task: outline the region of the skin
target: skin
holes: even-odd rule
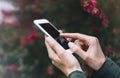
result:
[[[97,71],[98,70],[99,70],[105,61],[105,57],[99,43],[98,39],[95,37],[82,34],[78,33],[62,33],[60,34],[63,38],[64,37],[68,39],[75,39],[75,42],[70,42],[68,43],[69,47],[71,50],[72,51],[85,61],[91,68]],[[62,47],[54,40],[48,37],[45,38],[45,43],[47,48],[49,57],[51,60],[53,65],[54,65],[58,68],[67,76],[72,72],[77,70],[83,72],[80,66],[80,65],[77,60],[72,54],[68,52]],[[82,48],[85,47],[87,48]]]
[[[55,41],[55,40],[48,37],[45,37],[45,44],[47,48],[49,57],[51,60],[53,65],[54,65],[58,68],[67,76],[72,72],[77,70],[82,72],[82,70],[78,61],[72,54],[68,52]]]
[[[98,70],[99,70],[105,61],[105,57],[99,43],[98,39],[95,37],[82,34],[78,33],[61,33],[62,38],[63,37],[75,39],[75,42],[73,43],[71,42],[68,44],[71,50],[81,58],[93,69],[97,71]],[[83,49],[83,46],[88,48],[84,49]]]

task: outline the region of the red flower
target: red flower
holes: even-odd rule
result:
[[[92,15],[98,15],[100,12],[98,8],[94,7],[92,11],[91,12]]]
[[[106,17],[102,22],[103,25],[105,25],[109,23],[109,21]]]
[[[102,19],[105,18],[105,14],[104,13],[100,13],[99,17]]]
[[[108,53],[111,54],[113,53],[113,51],[111,47],[107,47],[105,48]]]
[[[84,6],[84,10],[88,12],[89,13],[90,13],[94,6],[90,5],[85,7]]]
[[[20,45],[23,46],[26,44],[27,40],[27,38],[26,37],[22,37],[20,40]]]
[[[81,4],[81,6],[85,7],[90,5],[89,1],[82,1]]]
[[[13,71],[17,70],[17,66],[15,65],[11,65],[13,66],[8,66],[7,69],[9,71]]]
[[[33,34],[30,34],[27,38],[26,37],[27,41],[32,41],[36,39],[38,37],[36,35],[32,33]]]
[[[91,0],[89,1],[93,4],[92,5],[96,6],[96,0]]]
[[[47,73],[49,74],[53,74],[54,72],[53,68],[51,67],[53,66],[49,66],[47,69]]]
[[[98,27],[96,26],[92,26],[91,29],[92,32],[97,32],[98,31]]]
[[[38,34],[33,33],[28,36],[26,38],[25,36],[21,38],[20,43],[21,46],[23,46],[28,42],[34,41],[34,40],[38,38]]]
[[[32,5],[32,8],[33,12],[40,12],[39,8],[35,5]]]

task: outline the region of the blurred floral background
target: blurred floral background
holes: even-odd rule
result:
[[[105,55],[111,57],[119,66],[120,64],[120,14],[119,16],[120,10],[120,0],[0,0],[0,78],[66,78],[65,75],[52,65],[48,57],[46,47],[45,49],[44,40],[44,35],[38,28],[37,29],[33,23],[33,19],[38,19],[45,18],[52,22],[57,28],[63,30],[64,32],[81,33],[89,35],[96,36],[99,40]],[[84,61],[80,61],[81,64],[85,72],[88,75],[88,77],[92,70],[88,68]]]

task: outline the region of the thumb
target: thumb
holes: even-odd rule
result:
[[[84,60],[86,56],[86,54],[84,50],[82,50],[82,48],[78,46],[74,43],[73,42],[69,42],[68,45],[72,52],[73,52],[83,59]]]

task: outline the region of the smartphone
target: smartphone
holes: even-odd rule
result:
[[[33,21],[36,26],[46,35],[49,37],[50,37],[56,40],[64,49],[69,51],[70,52],[71,52],[68,46],[68,42],[70,42],[65,38],[60,36],[60,33],[56,27],[50,22],[46,19],[38,19]]]

